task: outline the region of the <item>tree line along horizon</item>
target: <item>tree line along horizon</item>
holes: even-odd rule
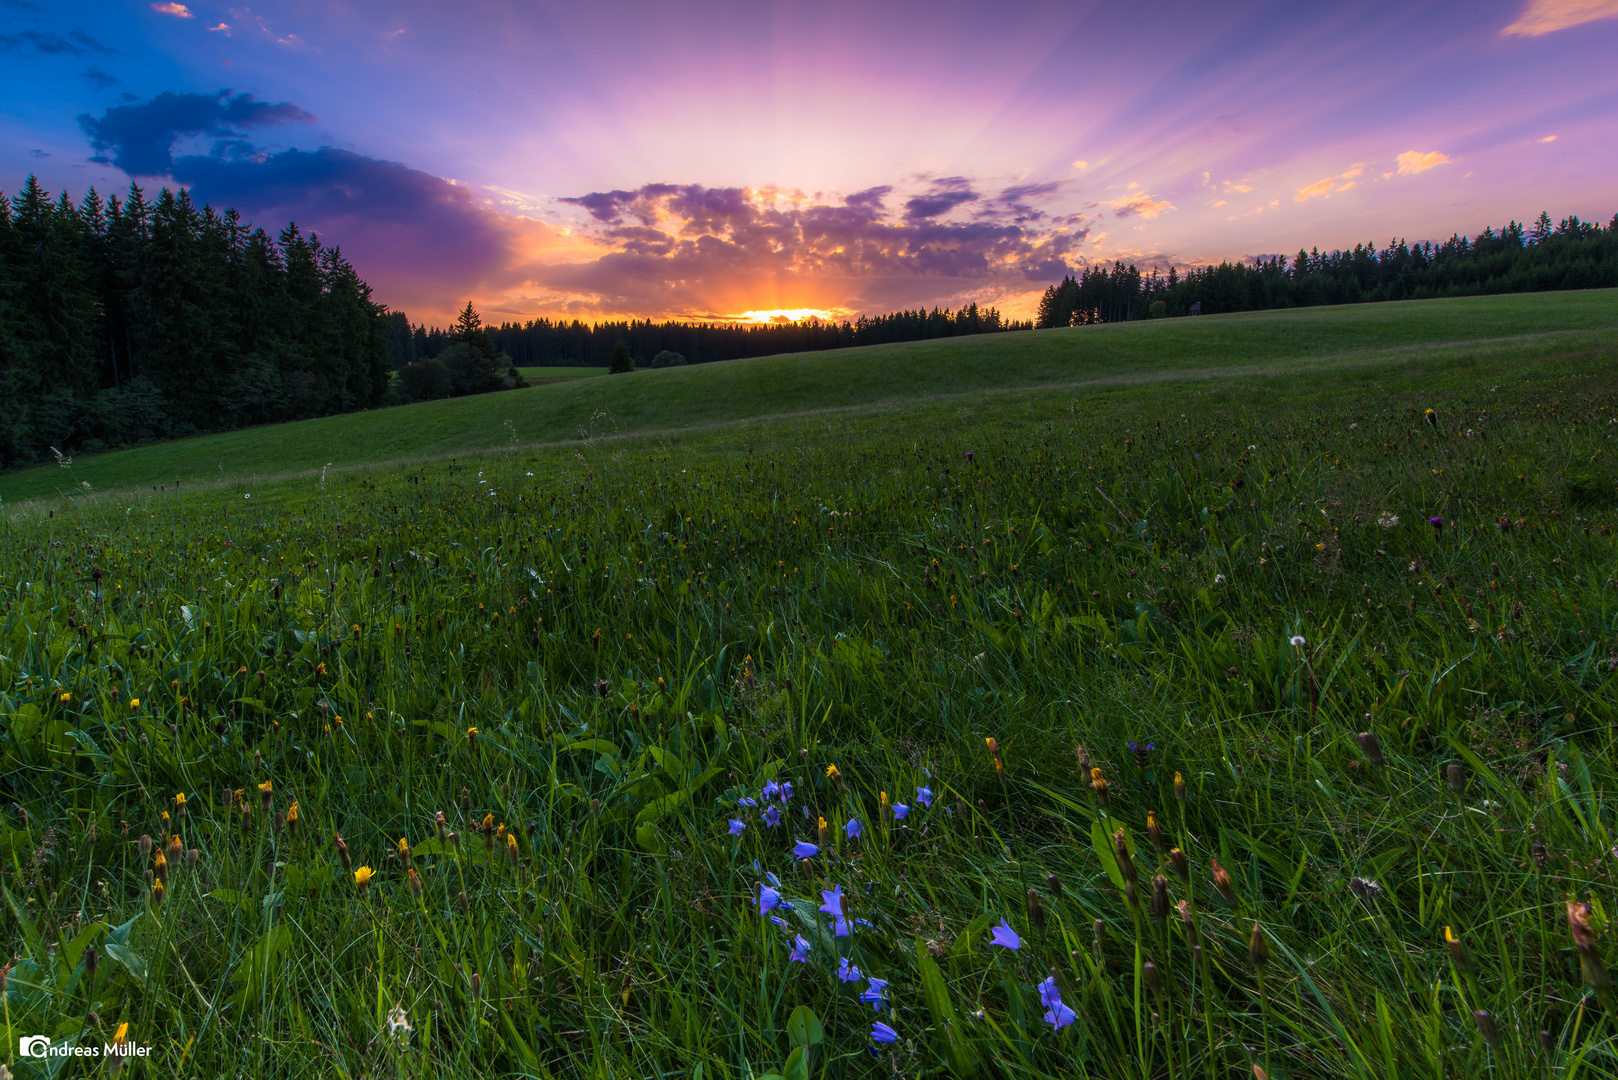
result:
[[[289,223],[276,236],[165,187],[152,199],[135,183],[124,198],[103,198],[92,188],[76,203],[65,190],[54,198],[31,175],[13,200],[0,193],[0,466],[19,466],[63,454],[522,386],[518,367],[596,366],[618,371],[988,333],[1189,315],[1383,300],[1618,286],[1618,213],[1605,228],[1571,217],[1554,226],[1544,212],[1536,222],[1443,241],[1305,253],[1150,273],[1122,263],[1090,265],[1045,290],[1033,321],[1010,320],[992,306],[908,310],[838,322],[818,319],[767,325],[640,319],[594,322],[541,319],[485,325],[470,301],[450,327],[428,327],[380,303],[339,249]]]

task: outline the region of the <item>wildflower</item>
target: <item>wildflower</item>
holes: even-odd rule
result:
[[[811,944],[801,935],[795,935],[794,947],[789,957],[789,962],[806,964],[808,955],[811,950]]]
[[[889,800],[886,792],[882,790],[879,794],[879,818],[885,814],[889,805]]]
[[[879,1021],[872,1024],[871,1038],[874,1043],[891,1044],[897,1042],[898,1034],[895,1029]]]
[[[288,831],[291,836],[296,837],[297,827],[299,817],[298,810],[298,804],[294,801],[289,807],[286,814],[285,823]]]
[[[1108,806],[1108,786],[1101,769],[1094,766],[1091,770],[1091,785],[1100,806],[1104,811]]]
[[[1214,584],[1217,585],[1223,585],[1226,581],[1226,577],[1221,573],[1215,575]]]
[[[844,828],[845,836],[850,840],[862,838],[862,826],[858,818],[851,818],[845,824]]]
[[[475,749],[476,740],[478,735],[478,729],[474,726],[468,728],[466,734],[468,749]]]
[[[1464,972],[1468,969],[1468,956],[1464,944],[1453,932],[1451,926],[1445,926],[1444,933],[1446,947],[1455,966]]]
[[[367,892],[373,875],[372,869],[366,865],[353,870],[355,885],[362,895]]]
[[[763,787],[761,793],[761,797],[767,801],[776,798],[780,797],[781,789],[781,785],[774,781],[769,781]]]
[[[1423,415],[1424,421],[1430,425],[1436,426],[1437,422],[1437,415],[1435,410],[1429,407],[1425,409]]]
[[[868,977],[868,986],[860,995],[860,1001],[872,1004],[874,1011],[879,1011],[886,996],[888,982],[874,977]]]
[[[413,1030],[403,1009],[396,1004],[389,1012],[386,1021],[390,1038],[407,1039]]]
[[[1435,516],[1427,519],[1427,523],[1432,527],[1435,533],[1441,533],[1445,523],[1443,517],[1439,516]]]
[[[918,787],[916,790],[916,801],[920,803],[924,808],[930,808],[934,798],[933,794],[930,787]]]
[[[1155,748],[1155,743],[1148,743],[1143,748],[1131,740],[1128,745],[1135,758],[1138,767],[1145,768],[1149,765],[1150,760],[1149,755]]]
[[[334,834],[336,847],[340,862],[346,871],[350,866],[350,856],[346,843],[339,834]]]
[[[754,799],[747,797],[743,797],[738,800],[738,807],[757,808],[757,803]]]
[[[1492,1047],[1497,1046],[1500,1041],[1500,1034],[1492,1014],[1485,1010],[1476,1010],[1473,1015],[1478,1031],[1488,1045]]]
[[[1217,859],[1210,859],[1213,875],[1213,885],[1227,905],[1233,908],[1238,907],[1238,901],[1229,873],[1218,863]]]
[[[835,764],[829,764],[825,771],[826,778],[830,781],[837,782],[841,781],[841,774]]]
[[[419,900],[423,894],[423,884],[418,874],[414,869],[407,870],[407,882],[410,890],[414,897]]]
[[[1162,830],[1153,811],[1148,811],[1147,818],[1147,829],[1149,838],[1155,850],[1160,853],[1162,852],[1164,839]]]
[[[964,453],[964,459],[970,462],[975,460],[975,451],[969,450]]]
[[[1396,528],[1400,522],[1399,516],[1387,511],[1383,511],[1378,518],[1377,524],[1384,529],[1389,529]]]
[[[149,856],[151,852],[153,844],[153,840],[149,834],[143,834],[137,843],[138,848],[142,861]]]
[[[847,958],[843,957],[839,960],[838,976],[839,980],[845,983],[858,982],[863,976],[859,968],[850,964]]]
[[[1363,732],[1356,735],[1356,742],[1364,755],[1371,765],[1379,767],[1385,764],[1385,757],[1375,734],[1370,732]]]
[[[784,803],[790,800],[793,795],[792,785],[790,781],[784,781],[780,786],[780,800]]]
[[[138,710],[140,707],[140,699],[137,697],[132,697],[129,702],[129,706],[131,710]]]
[[[1252,927],[1249,942],[1249,950],[1250,960],[1255,970],[1260,971],[1266,966],[1269,954],[1267,940],[1259,923],[1255,920]]]
[[[177,816],[184,817],[186,814],[186,796],[182,791],[176,794],[174,802]]]
[[[986,737],[985,741],[989,751],[992,756],[998,756],[1000,751],[996,739],[992,737]]]
[[[62,703],[68,703],[71,699],[71,693],[64,691],[59,694],[59,701]]]
[[[404,867],[408,870],[411,866],[411,848],[406,838],[401,837],[397,846],[399,857]]]
[[[1173,785],[1175,795],[1178,801],[1183,805],[1187,798],[1187,789],[1185,781],[1182,775],[1177,771],[1174,776]]]
[[[906,818],[909,812],[909,808],[906,804],[900,803],[895,803],[892,808],[893,816],[897,819],[902,820]]]
[[[155,876],[160,884],[166,884],[167,880],[167,860],[165,855],[162,851],[158,851],[154,857],[154,863],[153,867]]]
[[[1000,925],[992,929],[992,938],[990,944],[1014,950],[1019,950],[1021,946],[1021,941],[1017,934],[1011,929],[1003,917]]]
[[[1048,978],[1038,985],[1041,1003],[1046,1009],[1043,1019],[1052,1025],[1054,1031],[1073,1023],[1076,1019],[1076,1013],[1062,1001],[1054,976]]]
[[[831,890],[821,890],[823,903],[817,910],[840,919],[844,916],[842,887],[839,883]]]
[[[514,868],[519,862],[519,847],[515,832],[507,833],[506,840],[506,847],[508,860]]]
[[[157,880],[152,883],[151,898],[151,903],[155,906],[161,904],[166,891],[164,882],[161,880]]]
[[[817,845],[802,841],[799,841],[792,850],[796,857],[805,859],[812,858],[818,854],[820,849]]]
[[[774,806],[770,806],[764,811],[763,818],[764,824],[769,828],[774,828],[778,826],[780,821],[780,809]]]
[[[758,901],[759,913],[762,917],[782,904],[782,896],[778,890],[760,882],[760,893]]]
[[[445,843],[447,835],[447,820],[445,815],[441,810],[436,812],[435,817],[435,830],[436,836],[440,843]]]
[[[1169,882],[1165,876],[1159,874],[1154,877],[1152,894],[1150,900],[1150,909],[1153,917],[1161,926],[1166,920],[1170,905]]]
[[[784,929],[789,927],[789,923],[784,919],[776,915],[771,914],[769,917],[770,922]]]
[[[738,819],[729,819],[729,835],[733,837],[741,835],[745,830],[747,826],[745,821]]]
[[[818,817],[817,839],[819,844],[822,847],[826,845],[829,837],[829,825],[824,817]]]
[[[1349,889],[1362,899],[1374,899],[1383,895],[1384,889],[1374,880],[1355,876],[1351,878],[1348,883]]]
[[[262,809],[267,813],[271,804],[272,796],[272,781],[266,780],[258,785]]]
[[[1302,647],[1307,643],[1303,635],[1294,635],[1289,639],[1291,645],[1295,647]]]

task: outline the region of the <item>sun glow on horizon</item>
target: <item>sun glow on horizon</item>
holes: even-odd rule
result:
[[[808,319],[818,319],[828,321],[838,321],[840,316],[839,309],[805,309],[794,309],[752,310],[733,317],[733,321],[761,324],[782,324],[801,321]]]

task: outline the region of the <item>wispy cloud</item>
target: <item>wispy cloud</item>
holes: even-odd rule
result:
[[[1531,0],[1516,21],[1501,30],[1501,36],[1540,36],[1600,19],[1618,17],[1618,0]]]
[[[158,13],[184,19],[191,19],[195,17],[185,4],[176,2],[159,3],[155,2],[149,5],[151,10]]]
[[[1451,161],[1448,155],[1434,151],[1429,152],[1408,151],[1398,154],[1396,160],[1398,165],[1397,173],[1401,175],[1415,175]]]
[[[55,33],[26,30],[8,34],[0,34],[0,54],[31,50],[39,55],[66,55],[81,57],[88,53],[111,54],[112,50],[80,29],[76,29],[63,36]]]
[[[1136,215],[1149,220],[1157,219],[1162,213],[1178,209],[1166,199],[1155,199],[1144,191],[1134,191],[1109,203],[1116,217],[1123,218]]]
[[[1306,186],[1297,189],[1293,197],[1294,202],[1304,202],[1317,197],[1328,198],[1333,194],[1349,190],[1357,186],[1357,178],[1363,174],[1365,167],[1357,165],[1342,173],[1324,178]]]

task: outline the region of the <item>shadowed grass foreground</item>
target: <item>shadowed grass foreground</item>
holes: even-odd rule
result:
[[[1308,370],[1255,339],[1251,362],[1293,375],[1039,390],[820,415],[704,433],[610,440],[172,495],[105,495],[12,507],[0,533],[0,780],[12,811],[3,834],[4,932],[19,956],[5,983],[5,1054],[27,1033],[98,1043],[120,1026],[155,1052],[128,1075],[443,1076],[1103,1076],[1107,1077],[1613,1075],[1614,755],[1615,334],[1575,330]]]

